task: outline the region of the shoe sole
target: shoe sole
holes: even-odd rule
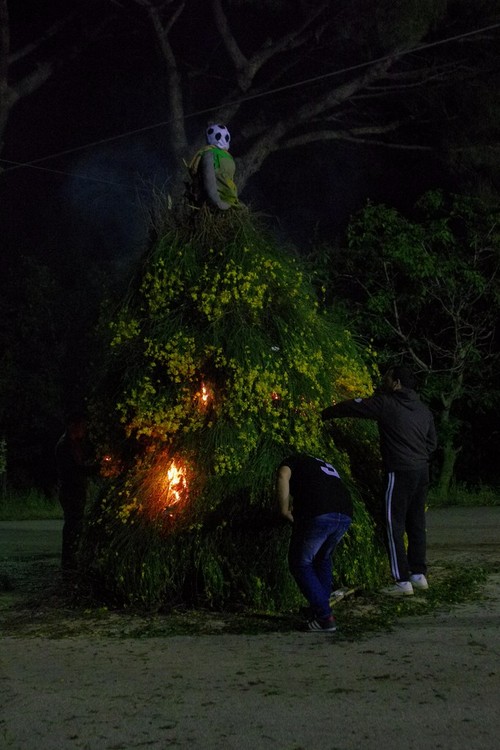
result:
[[[335,628],[323,629],[324,628],[314,629],[306,628],[305,632],[312,633],[333,633],[337,631],[337,627],[333,627]]]
[[[311,621],[306,628],[306,632],[323,632],[321,633],[336,632],[337,628],[336,624],[331,624],[328,628],[324,628],[316,621]],[[314,627],[310,626],[314,623]]]
[[[418,578],[415,580],[412,579],[412,576],[410,576],[410,582],[415,590],[426,590],[430,587],[429,586],[428,582],[424,574],[423,578]]]

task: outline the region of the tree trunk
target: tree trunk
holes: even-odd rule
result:
[[[454,475],[454,470],[459,449],[454,448],[453,443],[453,435],[451,434],[445,438],[443,445],[443,456],[438,479],[435,490],[437,497],[441,500],[446,500],[448,499]]]
[[[456,436],[460,426],[458,422],[451,417],[451,410],[454,402],[463,395],[463,369],[457,375],[449,390],[448,394],[442,394],[441,398],[443,406],[439,422],[439,435],[442,441],[443,455],[442,461],[438,478],[436,485],[436,492],[440,500],[445,500],[449,497],[450,488],[454,475],[454,470],[457,456],[461,449],[454,446]]]

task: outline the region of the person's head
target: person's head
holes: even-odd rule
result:
[[[228,151],[230,144],[230,134],[226,126],[221,124],[211,124],[207,127],[206,134],[207,145],[215,146]]]
[[[402,365],[398,365],[390,368],[386,373],[384,377],[384,389],[391,392],[405,388],[414,389],[416,384],[416,380],[412,372],[408,367]]]

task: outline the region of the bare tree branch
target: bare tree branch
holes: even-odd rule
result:
[[[381,63],[376,64],[363,74],[329,91],[326,91],[322,97],[303,105],[290,115],[277,120],[247,152],[240,160],[239,174],[243,185],[254,174],[258,171],[269,154],[280,149],[288,133],[297,131],[301,125],[305,127],[318,116],[327,113],[340,106],[358,90],[364,87],[378,76],[382,76],[393,61],[385,60]]]
[[[0,88],[0,96],[2,90],[7,84],[7,76],[9,63],[10,49],[10,31],[9,16],[7,4],[7,0],[0,0]]]
[[[67,28],[77,16],[76,12],[65,15],[59,20],[50,26],[34,40],[14,51],[10,49],[10,20],[8,10],[8,0],[0,0],[0,153],[3,146],[3,135],[13,109],[20,100],[27,97],[42,87],[53,75],[62,62],[72,58],[79,52],[79,47],[73,39],[67,41],[64,36]],[[63,51],[52,52],[43,58],[36,59],[30,64],[28,60],[36,54],[41,55],[43,46],[58,38],[65,41]],[[95,24],[95,28],[99,28],[99,24]]]
[[[72,13],[56,22],[36,39],[13,52],[9,56],[9,65],[13,65],[23,59],[30,55],[34,52],[39,50],[41,46],[54,37],[62,30],[70,24],[75,19],[76,13]]]
[[[176,58],[169,40],[169,35],[185,8],[185,2],[180,2],[166,22],[161,22],[160,9],[153,4],[139,0],[135,1],[147,6],[148,16],[150,20],[164,60],[166,64],[167,80],[167,93],[171,118],[171,136],[174,153],[180,153],[187,150],[187,141],[184,124],[184,108],[181,76],[177,64]]]
[[[269,37],[263,46],[253,54],[251,58],[246,58],[242,52],[232,32],[226,15],[222,6],[221,0],[212,0],[215,22],[219,32],[237,73],[237,78],[240,89],[244,92],[248,91],[253,82],[256,75],[267,62],[285,50],[290,50],[302,46],[305,42],[309,35],[303,35],[324,11],[328,7],[328,3],[324,3],[311,13],[303,24],[282,37],[274,44]]]
[[[421,151],[428,151],[433,150],[433,147],[419,144],[403,144],[378,140],[374,138],[365,138],[361,136],[367,135],[371,136],[394,132],[400,127],[401,123],[399,120],[385,125],[375,126],[377,125],[354,128],[350,130],[319,130],[308,133],[282,141],[280,145],[280,149],[288,149],[311,143],[320,141],[325,142],[333,140],[382,146],[387,148],[404,150]]]

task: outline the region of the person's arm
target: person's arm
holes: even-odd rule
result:
[[[294,519],[292,513],[292,503],[290,493],[290,487],[291,469],[287,466],[281,466],[278,471],[276,490],[277,501],[280,514],[286,519],[293,523]]]
[[[321,413],[321,419],[325,421],[337,418],[349,417],[371,419],[375,420],[379,419],[383,410],[384,396],[376,395],[365,399],[359,398],[352,400],[347,400],[326,408]]]
[[[204,188],[209,199],[216,207],[222,210],[226,210],[230,208],[229,204],[221,200],[218,189],[213,160],[213,155],[210,150],[203,154],[201,162],[202,175]]]

